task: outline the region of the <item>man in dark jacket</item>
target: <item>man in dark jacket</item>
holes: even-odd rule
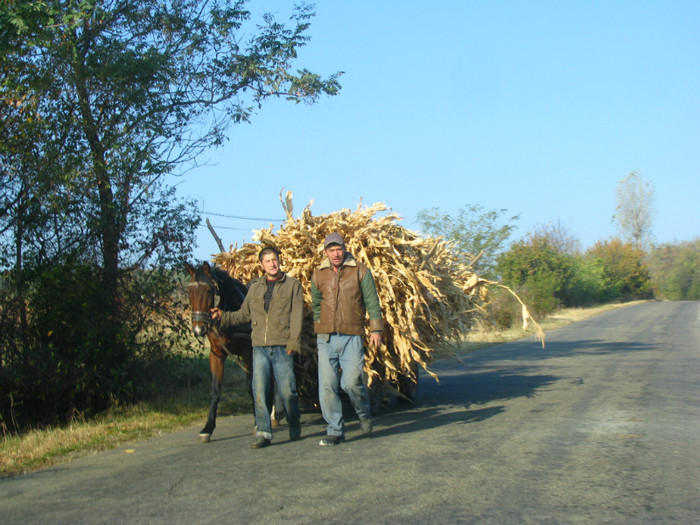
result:
[[[300,415],[294,370],[293,352],[299,353],[303,314],[303,291],[299,281],[283,273],[280,268],[279,252],[271,247],[264,247],[259,254],[259,264],[266,274],[252,281],[247,295],[240,309],[234,312],[223,312],[215,307],[211,312],[213,320],[220,320],[221,329],[250,321],[252,330],[253,358],[253,390],[255,402],[256,437],[252,448],[262,448],[271,444],[272,430],[268,401],[271,387],[271,370],[274,375],[276,386],[283,400],[289,426],[289,436],[292,441],[300,438]]]
[[[346,392],[359,419],[362,433],[367,435],[372,429],[372,422],[369,395],[363,376],[364,358],[363,336],[365,332],[366,314],[370,316],[370,345],[377,347],[381,346],[383,323],[379,300],[371,271],[363,264],[356,261],[345,249],[344,239],[337,233],[330,233],[324,241],[324,249],[327,260],[312,274],[311,291],[315,331],[317,335],[318,353],[319,398],[323,416],[328,425],[326,437],[320,440],[319,445],[324,446],[338,445],[344,438],[344,421],[338,387]]]

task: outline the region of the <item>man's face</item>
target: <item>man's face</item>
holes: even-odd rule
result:
[[[268,277],[273,278],[277,278],[281,275],[280,264],[278,257],[275,253],[267,253],[264,254],[260,263],[261,267]]]
[[[332,244],[325,249],[326,256],[333,267],[338,268],[341,266],[344,259],[345,253],[345,248],[337,244]]]

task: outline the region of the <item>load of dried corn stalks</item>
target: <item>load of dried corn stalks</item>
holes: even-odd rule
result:
[[[383,344],[379,349],[366,345],[365,367],[370,383],[377,378],[390,382],[408,379],[417,383],[417,371],[420,366],[437,380],[437,376],[429,369],[430,362],[439,355],[445,355],[450,341],[461,340],[474,323],[490,285],[499,285],[479,277],[470,267],[471,261],[464,254],[458,255],[452,244],[442,239],[422,236],[396,224],[400,217],[393,212],[379,217],[377,213],[387,211],[386,205],[379,203],[369,207],[359,206],[354,212],[347,209],[315,217],[307,205],[298,219],[292,216],[291,191],[279,196],[288,218],[276,232],[272,227],[255,231],[254,242],[232,247],[214,257],[214,263],[245,283],[262,274],[257,257],[262,245],[275,246],[280,252],[284,271],[302,282],[306,305],[301,364],[303,369],[302,382],[312,387],[316,382],[316,348],[311,307],[310,286],[312,272],[324,261],[323,241],[327,234],[337,231],[344,237],[347,251],[369,267],[374,277],[385,320]],[[523,303],[524,322],[532,319]],[[299,384],[301,394],[304,386]]]

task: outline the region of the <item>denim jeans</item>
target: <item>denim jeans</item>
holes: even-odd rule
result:
[[[325,341],[327,334],[322,334],[317,338],[318,356],[319,398],[323,417],[328,425],[326,435],[344,437],[344,421],[341,400],[339,394],[339,386],[347,394],[356,413],[361,420],[371,419],[369,394],[363,378],[364,352],[362,337],[358,335],[333,334]]]
[[[271,379],[273,373],[279,396],[283,401],[289,427],[299,426],[300,415],[294,370],[294,357],[288,354],[284,346],[253,346],[253,390],[255,402],[255,416],[257,428],[256,435],[272,440],[272,433],[270,415],[271,406],[268,401],[271,397],[271,390],[272,386]]]

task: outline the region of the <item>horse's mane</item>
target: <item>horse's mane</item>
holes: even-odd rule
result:
[[[230,276],[230,274],[221,268],[213,266],[211,269],[211,275],[217,282],[219,289],[220,301],[218,306],[221,310],[228,311],[238,310],[242,304],[247,293],[248,289],[241,281]]]

